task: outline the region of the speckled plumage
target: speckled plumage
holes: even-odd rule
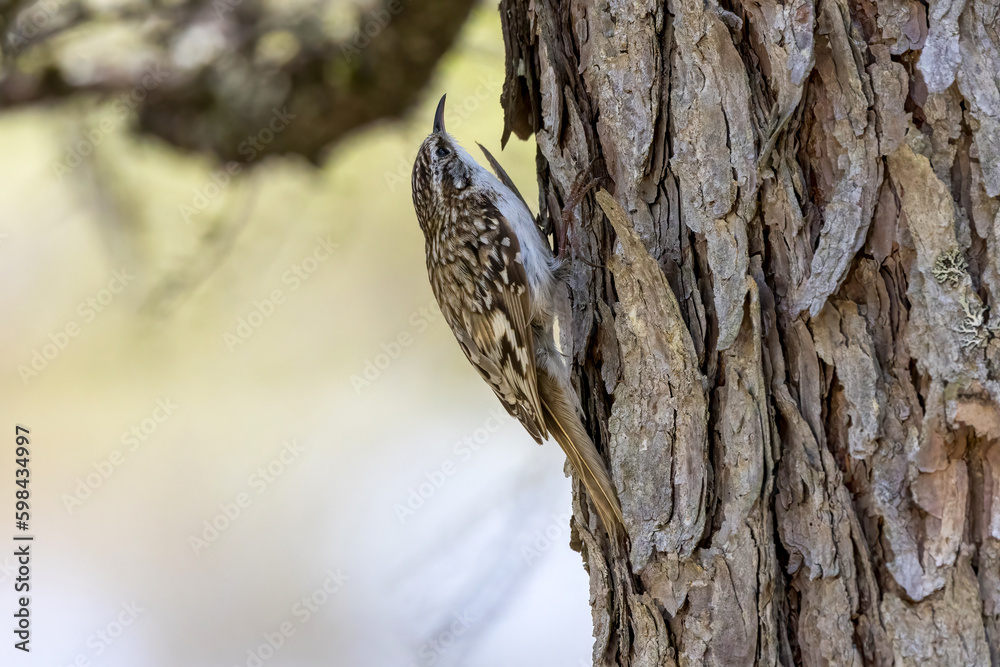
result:
[[[419,149],[412,174],[414,208],[426,241],[427,268],[432,290],[448,323],[466,356],[494,391],[508,412],[519,420],[538,443],[551,434],[563,448],[586,487],[607,530],[616,531],[621,525],[621,511],[606,467],[578,417],[578,403],[553,337],[553,298],[557,262],[518,191],[496,160],[480,146],[496,173],[496,177],[480,165],[444,130],[444,97],[435,118],[434,129]]]

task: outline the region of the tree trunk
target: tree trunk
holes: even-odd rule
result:
[[[606,541],[587,505],[575,502],[574,538],[590,574],[596,665],[1000,665],[1000,341],[991,307],[1000,296],[1000,45],[997,1],[797,0],[631,2],[502,0],[507,58],[505,136],[537,137],[541,217],[552,222],[568,265],[571,319],[563,331],[591,431],[610,463],[631,540],[626,554]],[[614,198],[598,201],[593,190],[575,207],[581,184],[596,176]]]

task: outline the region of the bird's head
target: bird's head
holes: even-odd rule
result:
[[[412,193],[414,205],[421,227],[425,229],[428,221],[445,211],[449,203],[460,197],[481,178],[480,172],[486,171],[446,132],[444,117],[446,96],[442,96],[435,114],[431,133],[423,142],[417,154],[412,173]]]

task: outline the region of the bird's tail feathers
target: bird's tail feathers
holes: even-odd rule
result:
[[[616,493],[606,466],[590,436],[586,432],[581,421],[558,380],[546,371],[540,369],[538,376],[538,388],[547,429],[560,445],[586,489],[609,535],[622,537],[626,536],[622,514]]]

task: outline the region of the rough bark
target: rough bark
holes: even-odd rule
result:
[[[535,135],[542,219],[571,222],[560,238],[570,273],[571,326],[563,327],[591,430],[610,463],[631,540],[627,553],[604,541],[595,518],[576,497],[575,542],[591,575],[595,665],[1000,665],[1000,341],[993,306],[1000,294],[1000,5],[982,0],[848,0],[612,2],[597,0],[501,0],[507,58],[504,137]],[[612,195],[590,195],[573,211],[562,210],[587,173],[599,179]]]

